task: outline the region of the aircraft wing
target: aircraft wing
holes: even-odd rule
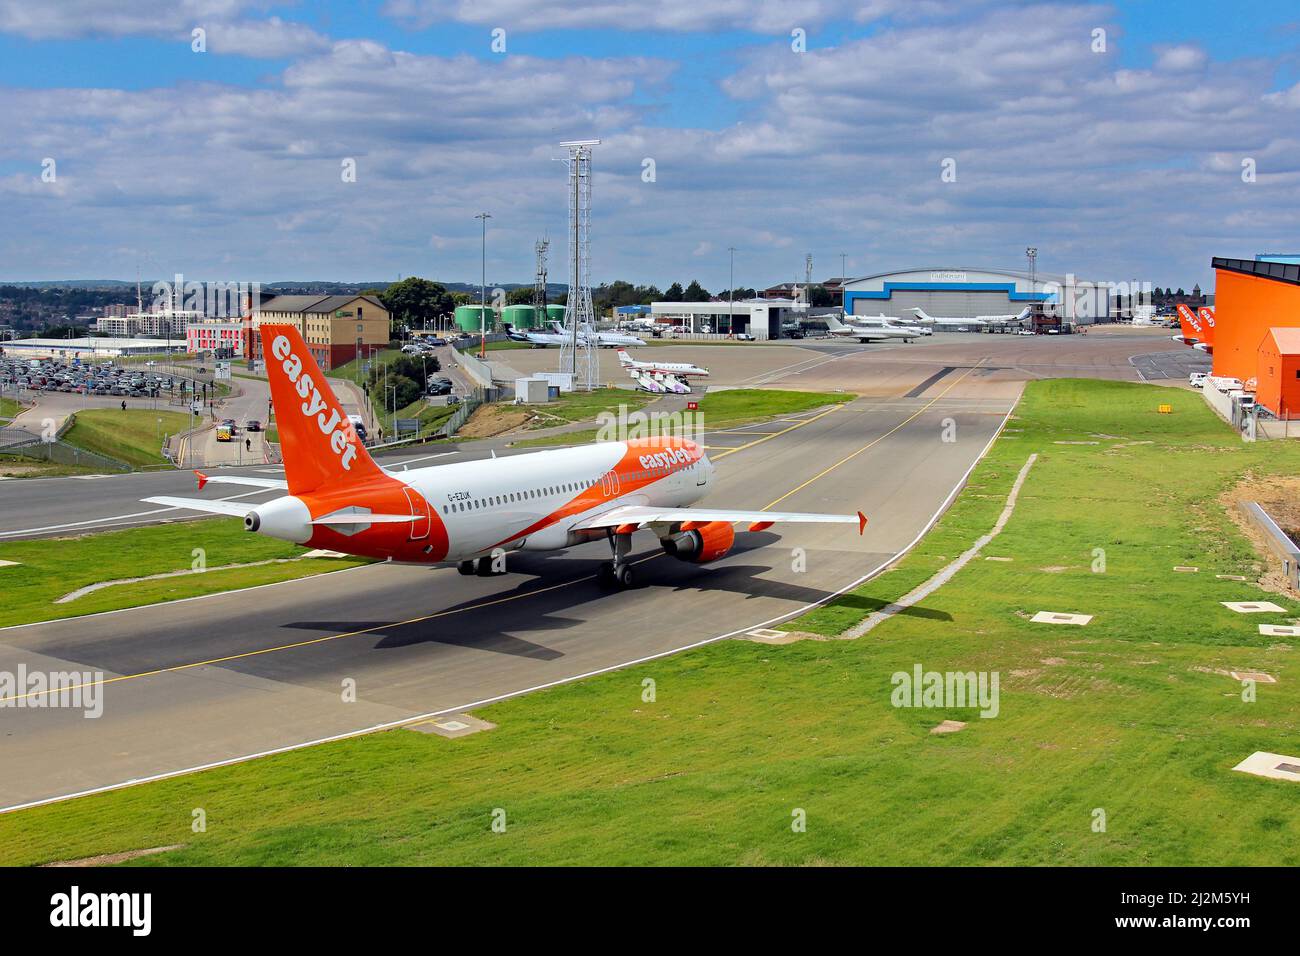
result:
[[[288,485],[286,480],[220,475],[211,476],[195,470],[198,481],[198,487],[201,491],[205,485],[210,482],[251,486],[275,490],[287,491]]]
[[[595,516],[581,520],[574,525],[574,529],[593,529],[634,525],[638,526],[659,522],[693,522],[699,524],[710,522],[750,522],[750,530],[761,530],[778,522],[811,523],[857,523],[860,535],[864,532],[868,520],[862,512],[852,515],[706,509],[702,508],[660,508],[644,506],[621,506]]]
[[[142,499],[144,502],[208,513],[233,517],[243,518],[256,508],[256,504],[221,500],[194,499],[168,496],[161,496]]]

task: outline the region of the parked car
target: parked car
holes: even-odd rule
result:
[[[251,432],[258,432],[262,431],[262,425],[260,421],[255,419],[246,420],[245,427],[246,431]]]
[[[1194,371],[1189,374],[1189,384],[1192,388],[1203,389],[1208,373],[1201,371]]]

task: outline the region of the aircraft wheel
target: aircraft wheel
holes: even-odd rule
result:
[[[612,562],[603,562],[599,567],[596,576],[598,584],[602,587],[608,589],[612,589],[619,583],[615,574],[614,566]]]
[[[481,557],[474,562],[474,572],[477,576],[486,577],[491,576],[495,573],[492,566],[492,559],[489,557]]]
[[[475,562],[471,560],[466,560],[458,563],[457,568],[459,574],[464,575],[471,575],[475,573]]]
[[[623,588],[631,588],[634,583],[634,573],[631,565],[625,564],[618,568],[616,575],[618,584]]]

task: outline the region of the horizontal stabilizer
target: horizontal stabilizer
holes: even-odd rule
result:
[[[208,483],[217,483],[241,485],[277,490],[287,491],[288,486],[287,481],[279,479],[266,479],[250,477],[218,475],[209,475],[195,470],[198,481],[198,486],[200,490]]]
[[[243,518],[256,508],[255,504],[221,500],[194,499],[166,496],[145,498],[143,502],[219,515]]]

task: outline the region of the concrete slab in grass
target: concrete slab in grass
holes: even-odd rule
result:
[[[1255,752],[1233,768],[1234,771],[1275,779],[1300,782],[1300,757],[1289,756],[1268,752]]]
[[[931,729],[930,734],[946,734],[959,732],[967,726],[966,722],[945,719],[943,722]]]
[[[1031,622],[1040,623],[1086,626],[1094,616],[1080,614],[1040,611],[1031,618]]]
[[[1237,671],[1231,671],[1230,676],[1234,679],[1240,681],[1250,680],[1256,683],[1266,683],[1270,684],[1277,683],[1276,677],[1263,672]]]
[[[488,730],[495,729],[496,725],[467,714],[451,714],[407,725],[407,729],[423,733],[432,734],[453,739]]]
[[[1191,566],[1174,566],[1172,571],[1178,572],[1191,573],[1195,573],[1199,572],[1199,567]]]
[[[17,562],[8,560],[0,560],[0,568],[6,567],[19,566],[21,562]]]
[[[1253,602],[1219,602],[1224,606],[1238,613],[1285,613],[1285,609],[1271,602],[1263,601]]]
[[[774,646],[786,645],[805,640],[827,640],[826,636],[804,631],[788,631],[766,628],[758,628],[736,635],[736,639]]]
[[[1264,636],[1300,636],[1300,627],[1296,626],[1265,624],[1262,624],[1258,626],[1259,633]]]

